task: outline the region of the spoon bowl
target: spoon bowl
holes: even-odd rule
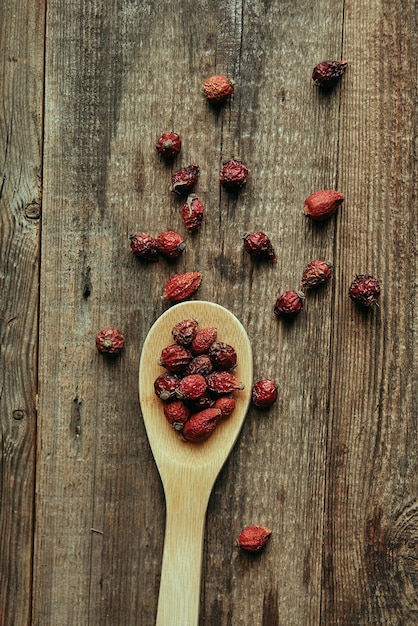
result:
[[[162,480],[166,502],[166,524],[161,579],[156,626],[198,626],[200,583],[205,519],[208,500],[216,479],[236,441],[245,418],[250,400],[253,375],[251,346],[246,332],[239,320],[228,310],[217,304],[201,301],[188,301],[173,306],[160,316],[151,328],[144,342],[139,369],[139,396],[145,427],[154,458]],[[154,380],[165,371],[157,362],[162,349],[174,342],[170,331],[175,324],[186,318],[195,318],[199,323],[199,328],[212,326],[217,328],[218,340],[233,345],[237,353],[237,366],[234,373],[244,386],[243,390],[235,392],[236,407],[232,415],[220,421],[214,432],[208,440],[198,443],[185,442],[170,425],[164,416],[162,403],[154,392]]]

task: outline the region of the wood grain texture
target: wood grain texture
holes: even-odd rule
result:
[[[1,430],[0,621],[6,625],[63,626],[85,625],[149,626],[155,622],[165,525],[165,498],[147,439],[138,400],[138,364],[144,339],[153,322],[169,307],[160,297],[167,279],[176,272],[200,270],[204,277],[196,297],[226,306],[245,326],[254,351],[254,378],[274,377],[279,386],[279,401],[267,412],[251,407],[234,451],[216,480],[207,511],[199,623],[215,626],[413,625],[417,619],[417,553],[416,236],[417,8],[412,0],[339,1],[181,0],[176,3],[146,0],[78,0],[23,3],[19,0],[1,6],[1,209],[2,353]],[[303,267],[314,257],[332,262],[335,276],[327,286],[306,296],[302,313],[292,325],[273,317],[274,300],[284,290],[298,288]],[[180,212],[182,200],[169,190],[172,171],[194,162],[202,169],[196,190],[207,209],[201,232],[192,235],[185,231]],[[143,230],[155,235],[168,228],[184,234],[187,246],[181,259],[146,265],[132,256],[128,235]],[[305,197],[320,188],[337,188],[345,194],[345,204],[328,223],[312,224],[301,212]],[[380,307],[363,313],[348,299],[348,286],[356,273],[376,274],[383,286]],[[349,69],[338,87],[325,95],[311,83],[312,67],[325,58],[345,58]],[[268,233],[279,255],[276,264],[256,263],[242,251],[242,235],[258,229]],[[254,558],[238,550],[234,539],[247,523],[267,525],[273,532],[263,553]],[[219,187],[219,167],[232,156],[241,157],[251,171],[248,185],[234,195]],[[202,96],[201,83],[213,73],[225,73],[235,81],[234,97],[222,107],[212,107]],[[95,333],[111,323],[124,333],[127,345],[118,359],[106,360],[95,350]],[[181,133],[182,151],[171,165],[159,160],[154,142],[165,129]],[[38,217],[41,164],[43,171],[41,247]],[[39,389],[38,430],[35,423],[35,394]],[[13,419],[14,410],[24,410],[24,419]],[[40,278],[39,343],[37,335]]]
[[[24,625],[29,623],[31,606],[35,476],[37,364],[39,284],[39,239],[41,208],[44,8],[43,3],[4,1],[0,8],[0,81],[1,87],[0,110],[0,279],[1,292],[0,313],[1,332],[0,373],[0,623],[5,626]]]

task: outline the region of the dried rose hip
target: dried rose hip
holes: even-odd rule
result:
[[[193,414],[201,411],[207,408],[213,408],[215,404],[215,399],[206,393],[196,399],[192,401],[188,400],[187,404]]]
[[[325,88],[330,88],[334,86],[343,75],[347,67],[348,63],[344,61],[323,61],[315,66],[312,73],[312,79],[317,86]]]
[[[185,202],[182,207],[182,217],[185,225],[189,232],[194,232],[198,230],[201,226],[203,220],[204,214],[204,207],[202,203],[196,194],[190,194]]]
[[[192,318],[188,318],[179,322],[173,327],[171,332],[175,342],[179,344],[179,345],[188,346],[190,345],[197,332],[198,324],[197,320]]]
[[[280,296],[278,297],[274,306],[274,314],[289,319],[296,317],[300,312],[303,306],[303,300],[301,295],[296,291],[290,290],[285,292]]]
[[[156,144],[156,150],[163,158],[167,159],[171,159],[179,153],[181,149],[181,140],[180,136],[176,133],[172,132],[166,132],[159,138]]]
[[[187,374],[199,374],[203,376],[206,376],[212,372],[213,368],[212,362],[208,354],[202,354],[193,358],[188,366],[187,370]]]
[[[216,342],[211,345],[209,352],[209,356],[214,368],[218,370],[229,370],[235,367],[237,363],[237,355],[235,349],[230,345],[224,342]]]
[[[130,236],[130,246],[133,253],[139,258],[146,261],[158,261],[158,252],[155,239],[149,234],[141,232]]]
[[[172,427],[176,430],[181,430],[188,419],[190,415],[190,411],[188,407],[180,400],[175,400],[164,405],[164,414],[166,418]]]
[[[193,340],[191,346],[191,351],[194,356],[203,354],[207,352],[212,344],[216,341],[217,337],[217,329],[214,327],[206,327],[199,330]]]
[[[203,92],[206,98],[212,103],[216,103],[224,101],[230,97],[233,92],[234,85],[233,81],[229,80],[226,76],[222,75],[214,75],[206,80],[203,85]]]
[[[197,290],[201,283],[202,278],[202,274],[198,272],[188,272],[181,274],[176,274],[169,279],[166,284],[163,293],[163,297],[168,301],[177,303],[187,299]]]
[[[271,534],[271,530],[263,526],[251,525],[247,525],[241,532],[237,538],[237,545],[244,550],[252,552],[258,552],[265,546]]]
[[[184,239],[180,234],[174,231],[166,231],[159,234],[156,238],[156,246],[158,251],[165,256],[170,259],[177,258],[182,254],[186,246]]]
[[[267,408],[271,406],[276,400],[278,395],[276,383],[271,379],[264,379],[259,381],[258,381],[253,385],[252,392],[252,397],[251,397],[253,404],[259,408]]]
[[[244,242],[243,246],[245,251],[250,255],[259,259],[264,259],[276,262],[277,258],[275,251],[271,242],[267,235],[262,232],[255,232],[253,233],[246,233],[243,238]]]
[[[314,260],[308,263],[303,272],[301,280],[301,288],[306,291],[307,290],[322,285],[331,279],[332,275],[332,265],[324,261],[318,260]]]
[[[123,334],[113,326],[109,326],[99,331],[96,336],[96,346],[98,350],[101,354],[110,355],[112,356],[120,353],[124,346],[125,341]]]
[[[221,185],[230,190],[239,190],[246,184],[249,173],[248,169],[239,159],[232,159],[225,163],[222,168],[220,174],[220,181]]]
[[[201,442],[208,439],[215,429],[221,417],[221,410],[213,408],[209,408],[203,410],[198,413],[192,414],[183,427],[182,436],[186,441],[197,442]]]
[[[214,407],[221,411],[221,417],[225,418],[230,416],[233,412],[237,403],[233,397],[222,396],[222,397],[217,398],[215,402]]]
[[[193,189],[197,182],[199,176],[200,170],[199,166],[197,164],[193,164],[179,170],[172,175],[172,181],[171,190],[176,193],[179,194],[189,193]]]
[[[178,387],[180,382],[180,378],[175,374],[170,372],[161,375],[156,378],[154,382],[154,390],[156,395],[163,401],[168,401],[176,396],[176,391]]]
[[[235,375],[230,372],[224,371],[215,371],[207,376],[206,379],[207,386],[210,392],[220,395],[228,394],[236,390],[240,390],[244,389],[244,385],[239,381]]]
[[[380,294],[380,285],[377,279],[369,275],[356,275],[349,289],[349,297],[355,302],[364,307],[369,307],[375,304],[377,305]]]
[[[183,378],[181,380],[176,392],[177,398],[184,400],[196,400],[205,394],[207,386],[205,378],[199,374],[190,374],[192,375],[187,375]]]
[[[344,196],[340,192],[333,190],[322,190],[313,193],[305,199],[303,210],[305,214],[314,221],[322,221],[331,217],[337,210],[344,200]]]
[[[173,344],[164,348],[161,353],[158,363],[167,369],[167,370],[175,372],[185,370],[192,359],[191,353],[184,347],[177,344]]]

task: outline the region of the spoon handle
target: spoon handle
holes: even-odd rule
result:
[[[205,521],[208,497],[203,494],[196,498],[196,494],[187,493],[183,485],[172,497],[166,498],[166,525],[156,626],[198,626],[200,598],[200,587]]]

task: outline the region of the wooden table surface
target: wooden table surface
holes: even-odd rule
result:
[[[211,626],[407,625],[418,623],[418,537],[416,312],[417,176],[417,6],[413,0],[325,0],[313,1],[165,0],[4,0],[0,5],[1,384],[0,511],[0,622],[2,626],[151,626],[155,621],[165,523],[164,495],[145,432],[138,400],[138,364],[144,339],[151,325],[168,306],[161,297],[165,281],[176,272],[200,270],[204,280],[195,298],[223,304],[241,320],[253,345],[255,378],[274,377],[279,387],[279,400],[268,413],[251,406],[235,449],[218,477],[207,511],[199,624]],[[298,287],[303,266],[316,257],[334,265],[334,277],[325,288],[307,296],[300,317],[291,326],[275,318],[272,307],[279,292]],[[197,162],[202,172],[196,190],[207,208],[203,228],[191,237],[181,219],[181,200],[168,190],[173,170]],[[129,235],[142,230],[157,234],[166,229],[179,230],[188,246],[178,261],[142,265],[130,252]],[[303,200],[312,192],[326,187],[341,190],[346,200],[336,215],[320,226],[302,215]],[[382,286],[380,307],[363,312],[347,296],[354,274],[376,275]],[[346,59],[349,67],[339,86],[329,94],[320,93],[311,80],[312,67],[326,58]],[[242,251],[242,234],[256,229],[268,233],[277,251],[278,262],[257,264]],[[241,157],[251,172],[246,188],[234,196],[219,188],[220,164],[232,156]],[[236,81],[231,102],[216,111],[202,96],[202,82],[213,73],[225,73]],[[273,532],[264,552],[254,558],[236,548],[235,537],[249,523],[267,525]],[[125,335],[126,347],[118,360],[104,359],[95,348],[95,334],[106,325],[116,325]],[[183,138],[183,150],[172,165],[163,164],[155,150],[155,139],[165,130],[176,130]]]

